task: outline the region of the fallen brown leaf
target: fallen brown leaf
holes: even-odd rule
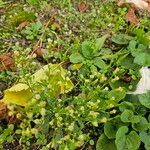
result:
[[[48,50],[42,48],[42,47],[39,46],[34,49],[34,53],[39,57],[44,57],[42,56],[48,53]]]
[[[19,23],[18,30],[21,31],[22,31],[24,27],[25,27],[30,23],[27,21],[22,22],[20,25]]]
[[[8,114],[8,110],[5,104],[3,103],[5,102],[0,101],[0,120],[5,119],[6,119]]]
[[[135,25],[137,25],[135,26],[139,25],[139,20],[135,14],[135,10],[132,8],[130,8],[128,12],[125,17],[126,17],[127,21],[131,22],[130,23],[130,24]]]
[[[55,23],[57,29],[59,30],[61,28],[61,24],[58,22]]]
[[[20,120],[17,120],[16,116],[15,115],[11,116],[9,116],[9,111],[11,110],[8,109],[6,104],[2,101],[0,101],[0,120],[4,120],[4,119],[10,124],[16,123],[16,122]]]
[[[87,4],[85,2],[81,2],[80,4],[79,2],[78,9],[80,12],[85,12],[87,8]]]
[[[15,63],[14,61],[13,54],[12,52],[8,52],[8,53],[1,54],[0,57],[0,71],[8,70],[13,68]]]

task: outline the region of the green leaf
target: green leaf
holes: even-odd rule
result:
[[[131,50],[135,50],[136,48],[137,42],[133,40],[132,39],[129,43],[128,49],[129,48]]]
[[[144,143],[144,146],[146,150],[150,150],[150,134],[145,132],[140,132],[140,134],[139,134],[142,142]]]
[[[131,40],[131,37],[124,34],[116,34],[118,35],[113,35],[112,37],[112,41],[117,44],[124,45],[129,43],[129,40]]]
[[[137,69],[140,68],[139,65],[135,64],[134,61],[134,57],[131,55],[127,54],[127,55],[122,56],[118,58],[117,63],[117,65],[123,66],[124,68],[129,69],[134,69],[134,71],[137,67]]]
[[[139,100],[141,104],[147,108],[150,108],[150,92],[149,92],[142,94],[138,95]]]
[[[135,63],[142,66],[149,66],[150,65],[150,61],[149,57],[150,59],[150,54],[148,53],[138,53],[135,58],[134,60],[134,64]]]
[[[134,123],[132,124],[132,128],[137,131],[144,131],[148,129],[149,128],[149,124],[147,120],[145,119],[147,118],[141,117],[140,116],[140,121],[136,123]]]
[[[125,102],[122,102],[119,106],[119,110],[122,112],[126,110],[127,109],[133,111],[135,110],[134,105],[132,103],[124,101]]]
[[[120,92],[120,88],[117,89],[111,90],[108,94],[108,98],[110,99],[115,98],[115,101],[119,102],[119,101],[124,99],[126,95],[126,92],[122,87]]]
[[[124,126],[123,126],[119,128],[116,134],[116,138],[115,142],[116,144],[117,150],[125,150],[126,148],[126,134],[128,131],[128,127]]]
[[[120,117],[122,122],[130,122],[135,123],[140,122],[140,117],[139,116],[135,116],[133,112],[133,111],[126,109],[128,110],[124,110]]]
[[[102,57],[96,57],[93,61],[94,65],[98,67],[98,68],[103,70],[107,70],[108,67],[105,63],[101,58]]]
[[[124,110],[120,117],[122,122],[132,122],[132,117],[133,119],[134,115],[133,111],[129,110]]]
[[[99,138],[96,145],[96,150],[117,150],[115,143],[115,141],[113,140],[108,139],[103,133]]]
[[[139,44],[137,48],[136,47],[136,43],[137,45],[136,41],[130,41],[129,46],[130,47],[128,47],[131,52],[132,56],[136,57],[134,59],[134,63],[139,65],[142,66],[149,66],[150,65],[150,61],[149,58],[150,56],[149,49],[147,48],[148,47],[142,44]]]
[[[81,46],[81,50],[84,57],[90,59],[94,56],[92,55],[93,53],[93,43],[88,41],[84,41]]]
[[[110,121],[112,122],[107,122],[104,126],[104,132],[106,136],[110,139],[114,139],[116,135],[116,133],[119,127],[118,123],[114,121]]]
[[[126,143],[128,150],[137,150],[140,146],[141,140],[139,136],[135,131],[131,131],[127,136]]]
[[[80,53],[75,53],[71,54],[70,58],[70,62],[75,63],[81,63],[84,59]]]
[[[139,148],[141,141],[139,136],[135,131],[131,131],[128,135],[126,135],[128,132],[128,127],[124,126],[123,126],[119,128],[116,134],[116,138],[115,142],[117,147],[117,150],[126,150],[124,149],[133,150],[137,150]]]
[[[95,46],[96,50],[99,50],[103,47],[106,40],[108,36],[108,34],[105,34],[107,35],[103,35],[100,39],[99,37],[96,41],[96,45]]]

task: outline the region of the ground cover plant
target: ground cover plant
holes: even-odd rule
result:
[[[149,114],[150,106],[150,91],[142,94],[132,94],[141,77],[139,70],[143,67],[150,66],[150,34],[149,13],[145,5],[125,3],[114,0],[89,0],[91,1],[73,0],[40,0],[30,0],[8,1],[0,0],[0,100],[0,149],[21,150],[105,150],[131,150],[150,149],[150,118]],[[145,3],[139,0],[141,4]]]

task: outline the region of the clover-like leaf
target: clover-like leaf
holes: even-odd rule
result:
[[[124,126],[123,126],[119,128],[116,134],[116,138],[115,142],[118,150],[126,150],[124,149],[133,150],[137,150],[139,148],[141,141],[139,135],[134,131],[132,131],[128,134],[127,135],[128,131],[128,127]]]

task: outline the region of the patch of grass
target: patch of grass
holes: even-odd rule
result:
[[[82,1],[76,1],[66,0],[60,1],[56,0],[46,1],[29,0],[25,2],[21,1],[14,2],[10,1],[6,3],[0,2],[0,6],[3,10],[0,19],[0,36],[1,41],[0,44],[1,52],[14,52],[15,65],[14,70],[7,70],[0,72],[0,83],[5,83],[9,89],[10,85],[15,85],[19,82],[24,83],[28,86],[32,96],[26,107],[7,102],[8,111],[0,124],[0,148],[5,149],[6,145],[11,145],[12,149],[17,148],[26,150],[35,148],[44,150],[53,149],[65,150],[84,149],[107,149],[109,146],[115,150],[126,149],[134,149],[143,148],[143,145],[148,148],[148,144],[149,134],[149,92],[145,95],[128,95],[127,91],[134,91],[140,76],[139,71],[141,67],[150,65],[149,58],[149,16],[145,13],[141,14],[137,13],[141,23],[138,27],[129,24],[124,15],[128,12],[129,6],[120,8],[117,5],[115,1],[89,1],[85,2],[86,8],[82,13],[79,9]],[[59,92],[54,94],[52,89],[63,85],[62,81],[56,85],[51,78],[52,86],[48,80],[43,82],[35,83],[31,76],[44,65],[49,63],[59,64],[66,69],[67,77],[62,73],[60,77],[68,81],[70,78],[74,85],[73,90],[64,94]],[[18,26],[25,21],[30,22],[22,27],[20,32]]]

